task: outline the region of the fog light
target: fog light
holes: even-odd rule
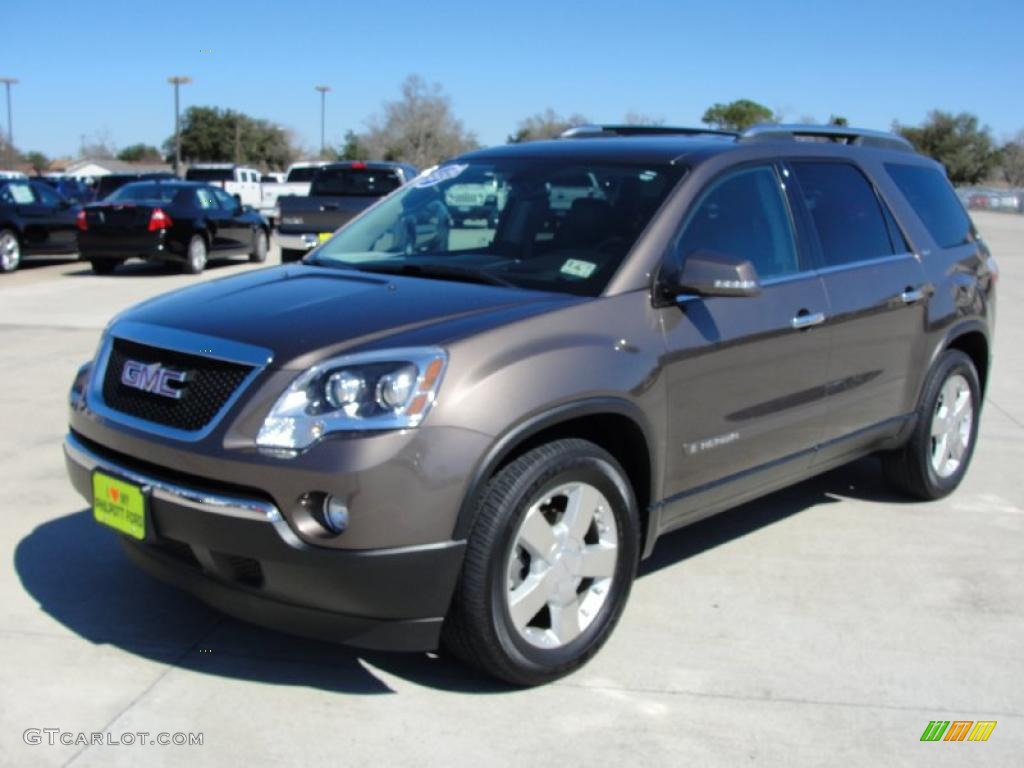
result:
[[[332,533],[339,534],[343,532],[347,529],[349,522],[349,513],[347,507],[343,501],[337,497],[328,495],[323,502],[323,520],[325,525]]]

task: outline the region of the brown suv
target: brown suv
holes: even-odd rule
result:
[[[939,167],[895,136],[843,128],[766,125],[736,136],[691,130],[584,127],[565,139],[477,151],[431,169],[364,212],[299,264],[264,269],[157,297],[115,318],[72,386],[66,453],[71,480],[140,566],[232,615],[295,633],[378,649],[427,650],[443,642],[458,657],[518,685],[544,682],[579,667],[602,645],[624,609],[639,559],[650,554],[659,535],[864,455],[878,453],[892,481],[916,497],[937,498],[955,489],[970,462],[990,360],[997,268]],[[456,184],[495,189],[496,215],[457,223],[446,192]]]

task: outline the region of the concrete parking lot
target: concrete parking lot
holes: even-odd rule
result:
[[[973,466],[959,492],[939,503],[911,503],[887,490],[875,461],[862,461],[664,538],[640,576],[621,623],[605,649],[578,674],[540,689],[514,691],[484,680],[442,656],[362,653],[289,637],[236,622],[140,574],[124,559],[111,531],[100,530],[66,480],[60,443],[65,430],[65,393],[75,370],[95,349],[101,329],[116,311],[155,293],[255,268],[243,262],[212,267],[200,278],[137,263],[110,277],[94,277],[83,263],[32,262],[0,281],[0,543],[6,564],[0,576],[0,765],[193,765],[514,765],[1020,765],[1024,747],[1024,415],[1024,216],[974,214],[1002,267],[995,366]],[[999,723],[986,743],[921,743],[929,720],[995,720]],[[70,733],[151,734],[135,745],[25,744],[24,731],[46,727]],[[203,733],[202,746],[148,745],[160,733]]]

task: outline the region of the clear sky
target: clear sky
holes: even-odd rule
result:
[[[751,97],[794,121],[807,115],[824,122],[832,113],[845,115],[854,126],[887,129],[894,120],[917,124],[933,108],[974,112],[1001,141],[1024,128],[1024,0],[859,1],[713,0],[698,3],[656,0],[475,0],[365,0],[135,1],[1,0],[0,11],[0,75],[20,78],[13,90],[15,142],[21,150],[40,150],[50,155],[76,154],[83,135],[103,132],[120,147],[139,142],[158,145],[173,132],[173,93],[167,75],[190,75],[195,82],[182,88],[182,104],[229,107],[288,126],[309,149],[319,146],[319,83],[331,85],[326,113],[328,142],[337,143],[348,128],[359,130],[384,100],[396,98],[400,82],[412,72],[443,85],[457,114],[484,144],[502,143],[521,118],[550,107],[563,114],[578,112],[597,122],[615,122],[629,110],[663,118],[669,124],[694,125],[713,102]],[[0,119],[6,132],[6,112],[0,100]]]

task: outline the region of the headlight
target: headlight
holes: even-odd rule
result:
[[[355,430],[385,430],[417,427],[427,415],[435,399],[447,362],[446,352],[435,348],[404,348],[343,356],[327,360],[302,373],[279,398],[265,420],[257,437],[257,446],[273,453],[289,455],[308,447],[328,433]]]

